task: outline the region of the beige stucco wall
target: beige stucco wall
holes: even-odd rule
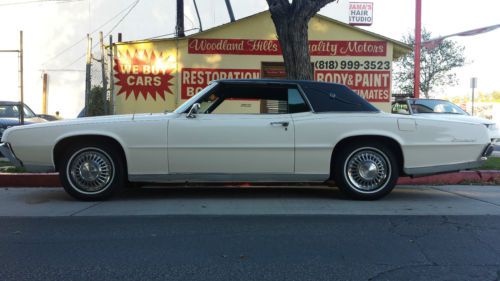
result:
[[[282,55],[220,54],[196,54],[190,53],[188,48],[189,40],[198,39],[241,39],[276,40],[274,25],[268,13],[262,13],[254,16],[179,40],[172,39],[146,42],[119,43],[115,48],[116,61],[120,66],[120,70],[115,72],[115,86],[114,94],[115,102],[115,114],[130,113],[172,111],[184,101],[181,96],[183,84],[187,92],[191,93],[200,87],[187,87],[191,81],[202,81],[206,85],[207,79],[211,77],[212,69],[218,69],[236,75],[240,75],[238,69],[253,71],[252,77],[260,77],[261,62],[283,62]],[[392,67],[393,49],[393,43],[350,27],[319,17],[315,17],[309,23],[309,40],[342,41],[375,41],[384,42],[386,51],[384,56],[311,56],[311,60],[315,67],[315,76],[324,79],[341,79],[342,75],[347,79],[356,80],[358,85],[367,85],[378,84],[379,92],[382,88],[390,91],[390,75]],[[136,73],[149,67],[144,68],[148,63],[152,66],[157,66],[168,75],[162,78],[137,78],[141,73],[132,78],[134,68]],[[376,66],[389,66],[389,69],[377,70],[362,70],[358,69],[344,70],[339,69],[341,65],[370,65],[371,61]],[[388,112],[390,108],[390,94],[384,101],[370,101],[377,107]],[[332,65],[336,63],[337,69],[319,69],[320,66]],[[138,84],[150,83],[142,86],[141,94],[137,93],[137,79],[141,80]],[[152,62],[149,58],[154,51],[156,60]],[[159,95],[157,91],[164,92],[165,100]],[[123,72],[130,71],[120,76],[118,72]],[[142,60],[138,59],[142,52]],[[140,66],[133,68],[139,62]],[[333,82],[346,82],[334,80]],[[134,57],[136,50],[138,55]],[[129,64],[133,66],[123,66]],[[144,50],[146,54],[144,59]]]

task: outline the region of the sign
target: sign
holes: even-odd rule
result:
[[[371,2],[350,2],[349,7],[349,23],[350,25],[361,26],[368,26],[372,25],[373,21],[373,3]]]
[[[169,81],[174,77],[171,74],[172,70],[167,68],[168,57],[164,56],[162,52],[157,53],[152,50],[150,54],[145,50],[140,51],[136,50],[132,56],[128,50],[124,53],[118,52],[118,56],[114,57],[115,63],[114,68],[116,81],[115,85],[120,87],[117,95],[125,94],[127,100],[132,94],[137,100],[140,94],[146,101],[149,95],[154,101],[158,96],[165,100],[165,92],[174,95],[170,87],[173,84]]]
[[[260,78],[260,69],[220,69],[198,68],[183,68],[181,75],[181,99],[189,99],[208,85],[210,81],[221,79],[253,79]]]
[[[206,39],[190,38],[188,41],[188,54],[214,54],[237,55],[282,55],[281,48],[278,40],[244,39]],[[386,56],[387,52],[387,45],[385,41],[345,41],[323,40],[309,40],[309,50],[311,56]]]
[[[359,95],[370,102],[390,102],[390,84],[391,78],[390,71],[354,71],[320,70],[315,70],[315,80],[320,81],[343,84],[355,91]]]

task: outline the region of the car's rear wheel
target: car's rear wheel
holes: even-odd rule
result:
[[[106,144],[78,144],[70,147],[63,156],[59,166],[60,180],[65,190],[72,196],[81,200],[104,200],[109,198],[123,186],[125,185],[125,167],[120,153],[116,148]]]
[[[398,163],[392,150],[384,144],[371,144],[363,142],[362,143],[350,144],[342,147],[340,151],[334,155],[334,166],[333,171],[335,181],[340,190],[349,196],[356,199],[371,200],[379,199],[390,193],[395,186],[398,178],[399,172]]]

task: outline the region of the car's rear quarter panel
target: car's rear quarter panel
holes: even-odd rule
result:
[[[330,170],[330,163],[333,150],[336,145],[344,139],[357,136],[367,136],[369,142],[371,136],[379,136],[391,138],[400,144],[404,160],[404,168],[416,168],[445,165],[477,161],[482,151],[488,143],[488,136],[486,130],[481,125],[461,122],[429,120],[407,117],[396,117],[392,115],[381,113],[322,113],[318,114],[306,113],[294,115],[294,123],[296,132],[295,147],[296,145],[295,168],[296,173],[305,173],[328,174]],[[408,121],[410,125],[398,125],[398,119]]]

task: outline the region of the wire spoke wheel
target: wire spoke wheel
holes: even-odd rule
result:
[[[86,148],[74,153],[67,166],[67,174],[71,185],[80,192],[90,194],[98,193],[106,189],[114,179],[115,169],[113,162],[108,154],[101,150],[93,148]]]
[[[350,186],[359,192],[364,193],[374,193],[385,187],[391,177],[392,170],[390,161],[382,151],[369,147],[367,148],[360,148],[352,152],[346,159],[344,167],[344,176]]]

